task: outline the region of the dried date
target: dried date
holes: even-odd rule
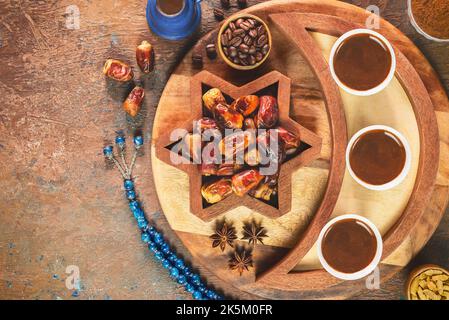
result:
[[[201,189],[201,193],[203,197],[208,203],[212,204],[221,201],[227,197],[232,194],[232,184],[230,179],[224,178],[206,185],[203,185]]]
[[[243,126],[243,122],[244,118],[243,115],[227,106],[226,104],[219,104],[215,106],[213,111],[214,117],[218,124],[224,128],[235,129],[241,129]]]
[[[145,41],[141,41],[143,42],[136,48],[136,60],[138,65],[142,72],[146,73],[146,74],[150,73],[153,69],[154,65],[154,51],[152,46],[149,42]]]
[[[123,104],[123,108],[130,116],[135,117],[138,113],[140,110],[143,99],[145,95],[144,93],[144,89],[142,87],[136,86],[130,93],[126,99]]]
[[[258,128],[271,128],[275,127],[279,119],[279,110],[276,98],[272,96],[263,96],[258,100],[260,101],[259,106],[256,123]]]
[[[126,82],[132,80],[134,76],[132,69],[129,65],[119,60],[113,59],[108,59],[105,63],[103,69],[103,73],[110,78],[117,81],[122,82]]]
[[[250,169],[236,174],[232,178],[232,188],[235,194],[239,196],[243,196],[251,190],[257,187],[264,178],[264,176],[260,174],[258,170],[254,169]]]
[[[231,109],[235,110],[242,114],[242,115],[246,117],[250,115],[258,108],[259,104],[259,98],[255,95],[248,95],[239,98],[234,101],[231,105]]]
[[[220,90],[216,88],[212,88],[205,93],[202,98],[205,106],[210,112],[213,112],[215,108],[218,104],[226,104],[226,101],[223,95]]]

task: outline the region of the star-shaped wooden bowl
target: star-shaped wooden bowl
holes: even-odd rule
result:
[[[173,160],[181,156],[171,151],[171,147],[177,142],[169,140],[171,132],[159,137],[156,143],[156,156],[165,163],[176,167],[185,172],[189,175],[190,191],[190,211],[203,220],[208,221],[230,210],[240,206],[245,206],[267,217],[276,218],[288,213],[291,209],[292,194],[291,179],[292,173],[319,157],[321,151],[322,139],[290,118],[289,114],[290,108],[290,94],[291,80],[277,71],[273,71],[239,88],[207,71],[202,71],[191,78],[191,117],[178,129],[184,129],[189,132],[193,132],[193,122],[203,117],[203,107],[202,96],[210,87],[219,88],[225,96],[233,100],[245,95],[256,94],[256,95],[269,94],[277,97],[280,115],[279,125],[301,137],[300,153],[284,162],[281,166],[278,184],[277,202],[273,203],[266,202],[247,195],[240,197],[234,194],[213,205],[204,202],[200,191],[204,180],[197,164],[174,164]]]

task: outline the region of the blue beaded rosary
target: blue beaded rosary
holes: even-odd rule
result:
[[[160,232],[146,220],[145,215],[140,203],[137,199],[132,178],[132,172],[138,155],[138,151],[143,145],[143,137],[139,135],[135,136],[133,140],[134,144],[134,151],[130,165],[128,167],[125,157],[126,142],[124,134],[118,131],[115,141],[119,151],[119,155],[122,163],[118,161],[113,152],[113,145],[108,145],[103,148],[103,153],[106,159],[113,162],[121,174],[124,180],[124,187],[129,204],[129,207],[137,221],[137,224],[141,231],[141,238],[143,242],[147,244],[149,249],[154,255],[157,260],[161,262],[163,268],[169,270],[170,276],[192,294],[193,298],[199,300],[221,300],[224,298],[212,290],[208,289],[198,274],[193,272],[186,265],[183,259],[178,257],[165,240]]]

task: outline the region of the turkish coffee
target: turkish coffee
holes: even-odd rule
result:
[[[183,9],[185,0],[157,0],[157,5],[160,11],[167,15],[173,15],[177,14]]]
[[[349,218],[338,221],[331,225],[324,235],[321,245],[321,250],[324,258],[328,265],[338,272],[350,274],[363,270],[372,262],[376,254],[377,248],[377,240],[373,231],[368,225],[361,221],[353,218]]]
[[[350,166],[353,172],[358,178],[366,183],[373,185],[383,185],[393,180],[401,174],[406,162],[406,150],[401,140],[391,132],[381,129],[366,132],[356,139],[350,149],[349,158]]]
[[[390,72],[392,65],[392,58],[389,49],[383,40],[374,35],[366,33],[352,35],[341,42],[337,49],[333,59],[333,65],[335,73],[339,80],[346,86],[354,90],[361,91],[366,91],[374,88],[381,84],[386,79]]]

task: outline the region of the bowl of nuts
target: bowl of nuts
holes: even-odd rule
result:
[[[419,267],[412,271],[406,285],[406,292],[408,300],[449,300],[449,271],[436,265],[427,264]]]
[[[271,34],[267,25],[263,20],[256,16],[248,14],[239,14],[231,17],[224,22],[218,33],[218,50],[221,57],[228,65],[235,69],[242,70],[250,70],[258,67],[267,59],[270,53],[272,45],[272,39]]]

